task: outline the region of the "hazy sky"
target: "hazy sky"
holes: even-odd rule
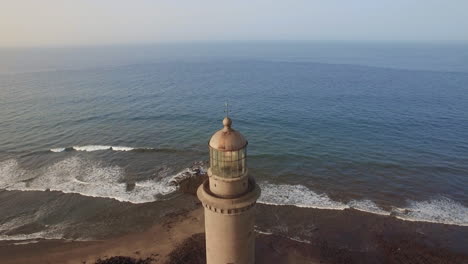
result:
[[[281,0],[206,0],[169,0],[165,1],[151,0],[0,0],[0,46],[75,45],[93,45],[98,44],[209,41],[296,40],[405,41],[468,41],[468,0]]]

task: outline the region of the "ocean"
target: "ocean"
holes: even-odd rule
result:
[[[208,152],[207,142],[214,132],[222,128],[225,101],[229,101],[234,128],[242,132],[248,140],[248,167],[263,190],[259,203],[339,210],[350,208],[381,215],[390,215],[406,221],[420,221],[463,226],[468,226],[468,44],[335,43],[319,42],[284,43],[261,42],[257,43],[209,43],[53,48],[0,48],[0,240],[18,240],[42,238],[84,240],[99,239],[136,229],[143,229],[175,208],[171,201],[182,195],[172,179],[207,168]]]

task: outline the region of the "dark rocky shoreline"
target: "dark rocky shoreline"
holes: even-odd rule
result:
[[[292,263],[324,263],[339,264],[370,263],[398,264],[404,263],[429,264],[459,264],[468,263],[468,228],[464,227],[427,223],[402,221],[393,217],[374,215],[354,210],[327,210],[265,205],[258,204],[257,209],[257,230],[267,230],[273,234],[257,233],[256,246],[256,264],[271,263],[281,264]],[[158,263],[163,264],[192,263],[190,264],[204,263],[203,211],[201,207],[191,211],[182,210],[178,213],[169,214],[158,224],[148,230],[102,241],[79,242],[61,241],[41,241],[33,244],[15,245],[6,241],[0,242],[0,255],[1,263],[18,264],[33,260],[37,263],[138,264]]]
[[[306,208],[257,204],[256,225],[257,234],[256,245],[256,264],[271,263],[281,264],[292,263],[371,264],[375,263],[394,264],[410,263],[423,264],[459,264],[468,263],[468,227],[433,223],[404,221],[392,216],[386,216],[362,212],[354,209],[336,210]],[[152,263],[171,264],[186,263],[196,264],[205,262],[203,209],[194,194],[198,185],[207,178],[204,172],[195,167],[195,170],[183,176],[175,182],[183,194],[169,201],[174,210],[163,217],[154,225],[145,230],[141,230],[100,241],[79,242],[42,240],[36,243],[19,245],[6,241],[0,241],[0,257],[1,263],[17,264],[30,262],[43,263],[147,264]],[[157,206],[156,202],[144,206]]]

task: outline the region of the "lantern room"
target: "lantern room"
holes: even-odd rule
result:
[[[248,143],[242,134],[232,128],[232,121],[229,117],[225,117],[223,121],[223,128],[215,133],[211,138],[209,142],[210,160],[210,167],[209,171],[210,179],[210,188],[213,193],[224,197],[241,194],[247,190],[247,183],[248,179],[247,174],[247,163],[246,165],[247,147]]]

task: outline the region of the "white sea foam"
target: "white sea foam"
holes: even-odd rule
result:
[[[112,146],[112,148],[111,146],[112,150],[117,151],[131,151],[135,149],[131,147],[121,146]]]
[[[262,191],[261,196],[259,199],[259,203],[269,204],[274,205],[291,205],[299,207],[303,207],[325,209],[337,209],[341,210],[349,207],[341,202],[334,201],[330,199],[327,195],[323,194],[318,194],[313,191],[302,185],[278,185],[267,183],[260,184]]]
[[[168,194],[172,193],[177,190],[179,182],[197,172],[204,173],[204,168],[200,164],[194,167],[185,169],[173,176],[167,176],[157,180],[145,180],[136,182],[134,188],[128,191],[127,184],[122,182],[124,171],[121,167],[107,165],[77,157],[71,157],[58,162],[45,168],[33,170],[26,170],[21,168],[15,159],[0,162],[0,189],[31,191],[43,191],[48,190],[79,194],[94,197],[112,198],[124,202],[138,203],[153,202]],[[392,215],[402,220],[415,221],[421,221],[468,226],[468,208],[461,204],[447,198],[440,198],[427,201],[408,201],[408,206],[401,208],[396,207],[389,211],[384,210],[370,200],[353,200],[347,203],[332,200],[325,194],[319,194],[302,185],[277,185],[266,182],[261,184],[262,194],[259,199],[259,203],[274,205],[287,205],[312,208],[342,210],[350,208],[381,215]]]
[[[10,235],[0,235],[0,241],[9,240],[14,241],[31,240],[35,239],[39,239],[43,238],[44,234],[43,232],[35,232],[37,233],[28,234]]]
[[[311,242],[310,240],[302,239],[296,236],[292,237],[285,235],[281,232],[278,232],[277,235],[280,235],[285,237],[289,239],[297,242],[311,244]],[[254,231],[259,234],[266,235],[274,235],[275,233],[271,231],[265,231],[259,230],[257,226],[256,225]]]
[[[25,241],[24,241],[13,243],[13,245],[23,245],[30,244],[34,244],[39,242],[39,240],[27,240]]]
[[[8,219],[10,220],[5,222],[1,224],[0,225],[0,237],[3,235],[1,234],[17,228],[23,225],[32,223],[35,219],[35,216],[33,215],[20,215],[12,219]]]
[[[442,198],[434,199],[427,201],[409,201],[409,206],[405,208],[396,208],[391,211],[398,218],[403,220],[431,222],[457,225],[468,226],[468,208],[459,203],[447,198],[443,197]]]
[[[275,233],[268,231],[262,231],[256,228],[253,230],[257,233],[265,235],[272,235]]]
[[[50,232],[43,231],[39,231],[41,232],[37,232],[29,234],[6,235],[0,235],[0,240],[5,240],[18,241],[27,240],[46,239],[63,239],[63,236],[58,234],[54,235],[49,233]]]
[[[52,152],[63,152],[67,149],[65,148],[53,148],[49,150]]]
[[[31,243],[35,243],[32,241],[39,239],[63,239],[63,232],[64,226],[58,226],[56,225],[52,226],[48,226],[43,230],[36,232],[28,234],[5,234],[22,226],[30,224],[35,222],[38,216],[39,212],[34,213],[36,214],[30,215],[20,215],[4,223],[0,224],[0,240],[22,241],[27,240],[32,240],[22,244]]]
[[[84,151],[89,152],[103,150],[110,150],[112,146],[100,145],[88,145],[84,146],[73,146],[73,149],[77,151]]]
[[[127,190],[127,184],[122,181],[124,175],[124,171],[121,167],[115,166],[105,166],[97,162],[87,160],[77,157],[72,157],[58,162],[50,166],[43,169],[33,170],[25,170],[20,168],[16,160],[8,160],[0,163],[0,188],[8,190],[37,191],[51,190],[52,191],[60,191],[66,193],[77,193],[85,196],[111,198],[124,202],[141,203],[156,201],[160,197],[176,191],[177,186],[169,182],[178,175],[172,176],[168,176],[158,180],[147,180],[136,182],[135,187],[131,190]]]
[[[358,210],[375,214],[384,215],[390,215],[391,213],[382,209],[374,202],[370,200],[353,200],[347,203],[347,205],[351,208]]]
[[[16,160],[12,159],[0,162],[0,189],[28,191],[60,191],[64,193],[76,193],[86,196],[112,198],[119,201],[137,203],[153,202],[177,190],[178,186],[178,181],[199,172],[204,172],[203,165],[200,163],[183,170],[175,175],[163,177],[158,180],[145,180],[136,182],[132,190],[127,190],[127,185],[121,182],[125,170],[117,166],[111,166],[77,157],[71,157],[55,163],[43,169],[29,170],[22,169]],[[21,215],[0,224],[0,240],[25,241],[32,243],[38,239],[62,239],[66,226],[48,226],[39,232],[27,234],[8,234],[13,230],[25,225],[33,223],[49,210],[39,210],[31,215]]]
[[[33,175],[32,175],[26,170],[20,168],[17,161],[15,159],[12,159],[1,162],[0,163],[0,189],[4,189],[13,184],[16,182],[19,182],[27,180],[35,176]]]
[[[101,145],[86,145],[82,146],[73,146],[69,148],[60,147],[56,148],[51,148],[50,151],[53,152],[63,152],[69,149],[77,151],[91,152],[96,151],[108,150],[117,151],[131,151],[137,149],[143,149],[147,150],[152,148],[137,148],[125,146],[121,146]]]
[[[325,194],[318,194],[302,185],[278,185],[267,183],[260,183],[262,190],[262,194],[258,201],[260,203],[272,205],[290,205],[298,207],[341,210],[351,208],[370,213],[382,215],[392,215],[402,220],[413,221],[418,221],[456,225],[463,226],[468,226],[468,208],[457,202],[447,198],[440,198],[427,201],[408,201],[408,206],[402,208],[394,207],[391,211],[387,211],[381,208],[371,200],[353,200],[347,203],[334,201]]]
[[[294,237],[288,237],[289,239],[294,241],[302,243],[311,244],[311,241],[310,240],[302,239],[296,236]]]

